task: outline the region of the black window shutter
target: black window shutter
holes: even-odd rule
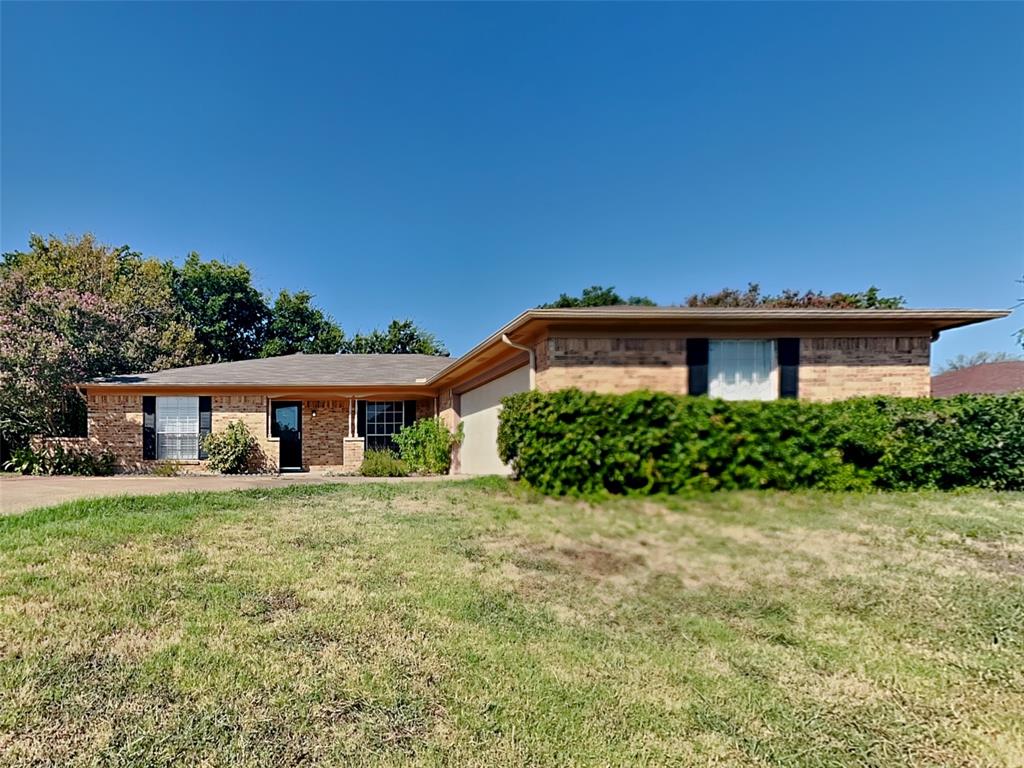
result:
[[[416,420],[416,412],[417,400],[407,400],[404,402],[403,425],[405,427],[411,426]]]
[[[800,346],[800,338],[782,338],[777,341],[779,376],[779,398],[798,398],[798,391]]]
[[[156,425],[155,396],[143,396],[143,460],[152,460],[156,459]]]
[[[357,400],[357,413],[356,436],[361,437],[365,437],[366,433],[366,400]]]
[[[705,338],[688,338],[687,343],[688,395],[706,395],[708,391],[708,376],[709,340]]]
[[[205,437],[210,434],[212,427],[212,397],[208,396],[199,396],[199,448],[198,459],[208,459],[208,455],[203,445]]]

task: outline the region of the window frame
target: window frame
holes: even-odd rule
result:
[[[154,432],[156,448],[155,457],[157,461],[199,461],[200,446],[199,444],[201,427],[200,422],[200,396],[184,395],[170,395],[168,396],[154,396]],[[195,431],[173,431],[160,428],[167,425],[165,420],[162,426],[161,410],[165,411],[163,415],[170,421],[169,415],[166,411],[169,407],[169,401],[177,401],[174,408],[180,414],[182,401],[192,401],[187,405],[195,405]],[[176,455],[167,455],[166,436],[173,436],[177,438],[195,438],[195,450],[185,452],[190,455],[181,455],[181,450],[176,451]],[[175,419],[180,425],[181,421],[180,415],[176,415]]]
[[[365,400],[364,449],[369,450],[388,450],[397,451],[397,446],[393,440],[393,436],[403,429],[405,424],[405,410],[406,404],[404,400]],[[394,427],[392,432],[384,432],[376,431],[379,421],[376,415],[371,420],[371,412],[375,412],[382,406],[392,406],[397,405],[397,411],[391,411],[385,414],[388,418],[384,422],[384,427]]]
[[[735,339],[709,339],[708,348],[708,396],[729,401],[769,401],[779,399],[779,378],[778,347],[776,339],[755,338]],[[756,345],[766,348],[768,367],[766,379],[746,384],[725,384],[718,378],[724,366],[722,358],[723,346],[741,344]],[[735,391],[745,386],[753,396],[737,396]],[[736,370],[741,371],[740,366],[743,361],[736,359]]]

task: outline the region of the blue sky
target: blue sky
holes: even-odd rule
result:
[[[1024,270],[1024,4],[671,5],[23,4],[2,3],[1,243],[4,251],[24,247],[29,233],[94,233],[104,241],[129,244],[149,255],[180,259],[189,251],[250,265],[264,290],[309,288],[350,334],[407,315],[438,334],[459,354],[527,307],[597,282],[673,304],[691,293],[759,281],[765,289],[855,290],[874,284],[919,306],[1009,307],[1024,291],[1015,281]],[[935,349],[936,360],[979,349],[1012,351],[1024,310],[1013,319],[945,334]]]

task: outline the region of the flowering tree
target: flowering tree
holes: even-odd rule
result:
[[[85,408],[73,385],[93,376],[109,375],[124,369],[134,333],[133,325],[110,301],[94,294],[62,289],[31,287],[23,275],[15,273],[0,276],[0,431],[7,439],[18,442],[37,432],[54,435],[72,434],[81,430]]]
[[[745,291],[727,288],[712,294],[693,294],[684,301],[685,305],[690,307],[783,308],[856,309],[896,309],[905,306],[905,299],[901,296],[880,296],[878,287],[872,286],[863,292],[849,293],[836,292],[828,294],[818,291],[802,292],[788,288],[775,295],[762,293],[758,283],[750,283]]]

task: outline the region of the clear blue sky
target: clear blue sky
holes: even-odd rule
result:
[[[94,233],[104,241],[129,244],[149,255],[180,259],[189,251],[250,265],[264,290],[309,288],[350,334],[409,315],[462,352],[527,307],[597,282],[670,304],[691,293],[759,281],[766,288],[860,289],[872,283],[919,306],[1009,307],[1024,291],[1014,280],[1024,272],[1024,4],[672,5],[4,4],[0,8],[2,31],[2,249],[23,248],[29,233]],[[959,352],[1016,349],[1012,334],[1024,321],[1022,310],[1012,320],[946,334],[935,350],[939,362]]]

